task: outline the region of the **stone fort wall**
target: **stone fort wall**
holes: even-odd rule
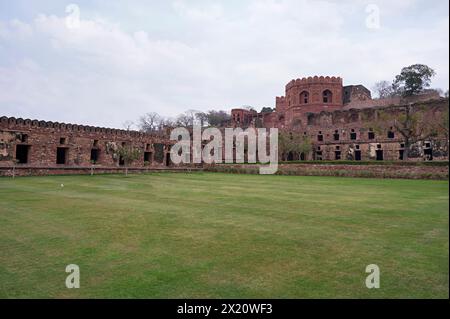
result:
[[[404,111],[406,101],[416,112],[420,112],[429,125],[439,124],[448,114],[448,98],[440,98],[433,94],[414,97],[410,102],[397,98],[381,100],[372,99],[368,90],[360,85],[343,87],[341,77],[314,77],[290,81],[286,87],[286,96],[276,98],[275,112],[259,113],[251,110],[233,109],[231,124],[235,127],[245,127],[254,126],[270,128],[275,127],[282,130],[302,135],[311,142],[312,150],[306,154],[286,153],[280,152],[279,159],[283,161],[302,160],[402,160],[405,149],[403,136],[393,128],[392,118]],[[169,132],[156,135],[139,132],[73,124],[8,117],[0,117],[0,168],[19,167],[48,172],[71,167],[80,170],[91,167],[104,168],[107,172],[126,165],[117,151],[121,146],[130,146],[140,150],[140,157],[129,165],[132,168],[165,168],[174,166],[170,160],[170,150],[175,141],[168,140]],[[448,160],[448,126],[446,133],[441,130],[438,135],[419,141],[411,147],[408,160]],[[380,113],[387,115],[382,128],[374,127],[373,123],[380,120]]]
[[[413,108],[425,114],[425,118],[432,125],[443,119],[448,108],[448,99],[441,98],[436,91],[429,90],[419,95],[406,98],[396,97],[381,99],[372,99],[370,91],[362,85],[351,85],[343,86],[343,80],[339,77],[330,77],[316,76],[289,81],[285,88],[285,96],[276,97],[274,112],[258,113],[240,109],[232,109],[232,125],[236,127],[272,127],[287,131],[301,133],[313,143],[313,151],[308,154],[280,154],[280,160],[402,160],[405,148],[402,135],[393,129],[393,123],[384,123],[384,131],[375,130],[373,123],[377,118],[378,113],[382,112],[388,115],[395,115],[404,111],[406,105],[413,105]],[[420,141],[413,146],[409,153],[408,160],[419,160],[448,159],[448,136],[441,135],[431,139]],[[237,122],[234,114],[240,114]]]
[[[331,112],[323,111],[319,113],[309,113],[305,124],[291,129],[309,138],[312,143],[313,151],[309,154],[305,154],[305,159],[326,160],[402,160],[405,147],[404,138],[401,133],[395,130],[393,120],[406,110],[404,105],[393,106],[343,110]],[[425,123],[438,128],[439,135],[415,143],[410,150],[408,156],[410,160],[448,160],[448,139],[443,130],[439,131],[440,124],[448,113],[448,98],[412,104],[412,112],[419,112]],[[301,159],[300,154],[293,154],[294,159]],[[374,123],[382,123],[381,126]]]
[[[85,167],[94,165],[109,167],[119,167],[125,165],[117,153],[118,147],[128,145],[142,150],[140,158],[131,163],[130,167],[141,167],[148,166],[157,167],[170,166],[169,156],[170,146],[174,143],[166,138],[135,131],[130,131],[72,124],[7,117],[0,117],[0,166],[27,165],[45,167],[72,166]]]

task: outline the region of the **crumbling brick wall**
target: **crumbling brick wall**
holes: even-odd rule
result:
[[[94,164],[100,166],[120,166],[121,162],[116,150],[121,146],[126,145],[141,150],[141,157],[131,163],[131,167],[158,166],[172,165],[168,159],[170,155],[170,147],[174,142],[165,137],[147,134],[140,132],[71,124],[15,118],[0,117],[0,166],[12,166],[22,155],[22,163],[17,164],[49,167],[58,165],[75,166],[90,166]],[[57,164],[58,152],[64,153],[64,164]]]
[[[412,104],[416,107],[424,107],[423,111],[431,125],[446,116],[445,112],[448,108],[448,98],[441,98],[435,90],[429,90],[421,94],[407,98],[397,97],[381,99],[372,99],[370,91],[362,85],[353,85],[343,86],[341,77],[320,77],[316,76],[289,81],[285,89],[285,96],[276,97],[275,104],[275,111],[269,114],[253,114],[254,118],[262,121],[262,126],[268,128],[277,128],[302,134],[313,142],[313,152],[309,154],[294,154],[289,157],[295,160],[304,159],[314,159],[333,160],[337,159],[370,160],[401,160],[405,151],[403,138],[399,132],[389,132],[389,124],[383,132],[375,132],[371,122],[376,119],[377,113],[381,110],[386,113],[394,115],[403,112],[402,106]],[[448,127],[447,136],[441,135],[428,140],[416,142],[409,151],[408,160],[438,159],[448,159]],[[250,126],[252,122],[247,120],[243,123],[233,123],[237,126],[245,127]],[[285,159],[287,154],[280,154],[280,160]]]
[[[389,117],[404,112],[406,106],[399,105],[395,106],[344,110],[331,112],[309,113],[304,125],[290,129],[307,137],[313,142],[313,151],[307,159],[338,160],[401,160],[405,145],[403,136],[395,130]],[[429,159],[440,160],[448,160],[448,137],[442,134],[414,144],[409,151],[409,160],[425,160]],[[444,117],[448,115],[448,99],[441,99],[413,104],[412,108],[417,110],[429,125],[437,125],[436,121],[443,121]],[[386,114],[387,118],[383,123],[383,128],[374,129],[373,124],[376,120],[379,112]],[[299,153],[293,159],[299,160]]]

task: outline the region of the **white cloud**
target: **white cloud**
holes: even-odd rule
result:
[[[41,14],[33,21],[27,23],[16,19],[0,22],[0,114],[118,127],[126,120],[133,120],[143,113],[153,111],[172,116],[187,109],[231,108],[242,105],[273,106],[275,96],[283,94],[285,84],[292,78],[314,75],[330,75],[343,76],[347,84],[362,83],[370,88],[378,80],[390,80],[403,66],[414,63],[425,63],[435,68],[438,74],[434,82],[439,87],[448,89],[448,16],[416,27],[395,28],[386,21],[380,30],[370,30],[365,27],[365,3],[351,0],[341,2],[296,0],[254,0],[236,9],[218,1],[190,2],[177,0],[171,5],[170,12],[177,23],[172,30],[165,30],[166,37],[153,30],[126,31],[118,22],[99,17],[91,18],[82,17],[79,29],[67,29],[63,13],[59,16]],[[379,0],[380,6],[388,7],[391,15],[415,6],[417,1],[402,0],[401,5]]]
[[[184,17],[194,20],[207,20],[211,21],[219,19],[223,14],[223,8],[220,4],[216,3],[208,4],[202,7],[194,7],[190,6],[184,1],[179,0],[172,3],[173,7],[178,14]]]

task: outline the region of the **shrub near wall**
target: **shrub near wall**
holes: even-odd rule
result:
[[[425,166],[430,167],[428,166],[437,167],[449,167],[449,161],[358,161],[350,160],[322,161],[316,160],[318,161],[299,161],[281,162],[281,164],[305,164],[328,165],[351,165],[364,166],[368,165],[375,166],[418,166],[420,167]]]
[[[303,165],[311,164],[322,165],[345,165],[364,166],[368,165],[381,166],[426,166],[449,167],[449,161],[372,161],[366,161],[344,160],[313,160],[311,161],[280,161],[279,164],[288,165],[302,164]],[[230,164],[217,164],[220,165],[256,165],[252,163],[232,163]]]
[[[36,167],[20,166],[16,167],[13,174],[13,167],[8,166],[0,167],[0,177],[25,176],[36,176],[59,175],[87,175],[94,174],[92,175],[107,174],[125,174],[125,168],[123,167],[71,167]],[[127,172],[135,174],[140,173],[163,172],[185,172],[202,171],[203,169],[199,167],[148,167],[144,168],[136,167],[129,167]]]
[[[330,164],[322,162],[320,163],[311,163],[305,164],[291,163],[287,164],[283,163],[279,165],[277,175],[284,175],[321,176],[336,176],[355,177],[378,178],[392,178],[415,179],[427,179],[444,180],[448,179],[449,174],[448,169],[448,165],[436,164],[438,165],[415,165],[407,164],[398,165],[392,164],[374,165],[376,164],[367,165],[361,164],[357,165],[351,164]],[[221,164],[219,165],[212,165],[205,168],[208,171],[229,173],[242,174],[259,174],[259,166],[254,164]]]

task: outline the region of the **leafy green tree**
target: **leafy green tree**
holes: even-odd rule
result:
[[[407,67],[404,67],[399,75],[397,75],[393,83],[393,87],[395,91],[401,92],[402,96],[406,97],[414,95],[421,93],[424,89],[429,87],[431,82],[431,78],[435,75],[435,71],[431,68],[425,65],[421,64],[415,64]]]
[[[306,157],[312,150],[312,143],[310,138],[296,132],[279,131],[279,143],[278,147],[283,159],[286,160],[288,154],[290,153],[299,154],[303,153]]]
[[[261,109],[261,113],[271,113],[275,110],[270,107],[264,107]]]
[[[378,110],[376,118],[367,124],[379,134],[385,134],[387,130],[391,127],[400,134],[404,143],[404,151],[403,156],[404,160],[408,160],[411,146],[420,141],[424,141],[435,137],[439,135],[438,126],[439,121],[435,119],[426,118],[426,111],[424,107],[418,106],[413,107],[411,103],[409,105],[400,107],[394,110]]]
[[[299,145],[299,147],[298,151],[300,154],[302,153],[306,154],[304,155],[306,156],[312,152],[313,148],[312,142],[310,138],[308,137],[303,137],[302,141]]]
[[[133,145],[126,145],[118,147],[117,151],[117,155],[123,160],[125,168],[125,174],[127,177],[128,173],[128,168],[132,163],[133,162],[139,158],[141,154],[141,150],[132,146]]]
[[[220,127],[226,125],[227,122],[231,120],[231,118],[230,114],[225,111],[219,110],[220,111],[211,110],[207,112],[207,121],[210,126],[216,127]]]

